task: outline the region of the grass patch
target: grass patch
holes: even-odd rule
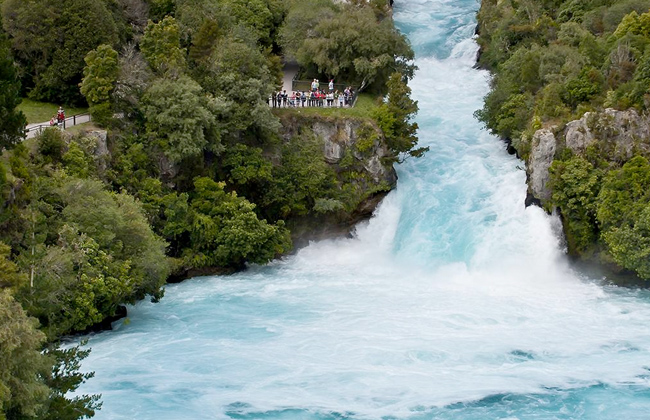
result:
[[[48,103],[35,101],[24,98],[21,103],[17,108],[25,114],[28,124],[49,122],[52,117],[56,115],[59,105]],[[66,117],[88,112],[88,108],[68,108],[64,107],[66,115]]]
[[[373,113],[378,107],[382,98],[375,95],[361,93],[354,108],[329,108],[323,107],[275,108],[273,111],[279,115],[293,113],[299,113],[302,115],[313,115],[339,117],[349,117],[372,118]]]

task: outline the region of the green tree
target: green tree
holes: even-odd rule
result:
[[[650,280],[650,205],[648,205],[640,215],[633,227],[625,226],[618,228],[613,228],[604,234],[604,238],[615,261],[623,267],[634,271],[643,279]]]
[[[109,45],[103,44],[88,53],[85,58],[84,78],[81,85],[81,91],[90,104],[97,104],[109,101],[118,76],[118,53]]]
[[[20,141],[24,136],[24,128],[27,122],[23,113],[15,108],[22,102],[20,93],[21,85],[17,77],[14,64],[8,44],[1,33],[0,36],[0,150],[11,148],[16,143]]]
[[[333,18],[336,14],[340,12],[335,3],[330,0],[315,0],[308,2],[298,1],[291,5],[279,34],[281,44],[286,54],[290,55],[295,57],[302,46],[305,39],[305,34],[309,33],[321,20]]]
[[[62,161],[68,174],[80,178],[87,178],[91,172],[91,165],[92,161],[78,144],[77,142],[71,142],[67,152],[62,157]]]
[[[109,45],[104,44],[89,52],[85,58],[84,78],[81,84],[81,92],[91,106],[90,110],[94,120],[100,124],[105,125],[112,117],[111,95],[115,88],[119,73],[118,58],[117,52]]]
[[[18,266],[10,260],[11,249],[12,248],[0,241],[0,289],[9,288],[14,289],[14,290],[25,284],[26,278],[24,274],[19,272]]]
[[[39,318],[50,339],[65,333],[82,330],[114,314],[120,304],[136,302],[149,294],[156,299],[162,296],[162,287],[170,271],[165,255],[165,243],[153,233],[139,204],[126,193],[117,194],[106,191],[100,181],[74,178],[58,172],[48,179],[40,179],[35,192],[36,198],[30,206],[32,214],[25,214],[30,222],[23,241],[23,251],[19,257],[22,266],[34,273],[32,285],[25,285],[18,296],[31,314]]]
[[[312,28],[301,34],[304,40],[296,52],[289,50],[290,54],[294,55],[302,66],[309,68],[315,66],[319,73],[355,84],[362,90],[372,85],[378,90],[382,90],[390,77],[396,71],[411,78],[415,67],[410,63],[414,56],[409,44],[405,37],[397,31],[389,19],[378,21],[371,7],[354,8],[349,6],[331,18],[324,17]],[[291,41],[287,46],[295,44]]]
[[[221,119],[224,129],[237,139],[241,133],[252,127],[259,132],[273,132],[279,128],[278,120],[272,113],[268,104],[268,99],[275,86],[275,79],[269,68],[269,62],[253,41],[242,33],[242,37],[226,37],[219,41],[210,57],[207,66],[196,70],[196,78],[206,91],[218,98],[222,98],[223,111],[219,114],[227,114],[226,118]]]
[[[275,41],[277,30],[283,22],[285,14],[285,9],[284,0],[223,0],[219,3],[224,13],[232,17],[233,22],[235,26],[243,26],[250,30],[254,35],[256,42],[266,47],[271,47]]]
[[[149,21],[144,34],[140,42],[140,48],[146,60],[152,69],[159,74],[163,74],[168,72],[177,73],[182,72],[185,67],[185,50],[180,47],[180,30],[179,26],[174,18],[170,16],[166,16],[163,20],[157,23]]]
[[[176,0],[148,0],[149,8],[149,13],[154,21],[158,21],[162,20],[167,16],[174,16],[176,8]]]
[[[575,156],[567,161],[555,160],[552,164],[550,170],[551,177],[549,187],[552,191],[552,199],[554,204],[560,208],[570,252],[574,254],[583,254],[595,243],[598,237],[598,232],[596,226],[596,209],[597,203],[596,198],[599,192],[601,180],[600,171],[596,170],[591,163],[581,156]]]
[[[67,0],[63,2],[52,0],[6,0],[2,5],[2,24],[9,36],[18,61],[21,67],[25,85],[32,89],[30,94],[33,98],[50,102],[81,103],[83,99],[80,94],[79,87],[84,66],[84,58],[88,52],[102,44],[116,44],[118,40],[117,27],[112,13],[107,9],[105,0]]]
[[[101,408],[100,395],[76,395],[68,397],[69,393],[76,391],[80,385],[94,376],[94,372],[80,373],[81,361],[89,355],[90,350],[83,350],[78,346],[65,349],[50,346],[45,353],[54,361],[51,374],[46,377],[45,383],[50,387],[47,415],[43,416],[43,420],[76,420],[82,418],[92,418],[97,410]]]
[[[177,80],[159,79],[150,86],[143,99],[143,111],[146,121],[146,129],[152,146],[158,149],[173,162],[179,162],[183,159],[200,156],[205,149],[218,153],[222,150],[219,127],[217,123],[216,116],[224,112],[222,102],[206,95],[200,85],[187,76],[181,76]]]
[[[38,322],[33,318],[28,317],[24,310],[13,298],[7,290],[0,289],[0,361],[0,419],[36,419],[44,411],[49,390],[42,380],[48,375],[51,364],[48,358],[40,352],[41,346],[45,340],[45,335],[36,329]]]
[[[411,90],[405,82],[401,73],[393,73],[387,84],[388,90],[388,100],[378,108],[374,116],[385,135],[388,146],[395,155],[396,159],[400,153],[405,153],[410,156],[419,157],[429,150],[428,147],[423,147],[414,149],[418,141],[417,134],[418,124],[412,121],[418,110],[417,102],[411,99]]]
[[[632,226],[650,199],[650,164],[647,159],[641,156],[636,156],[623,165],[621,169],[610,171],[604,179],[601,191],[598,197],[597,218],[604,231],[613,227]]]
[[[623,267],[634,271],[642,278],[650,280],[650,164],[646,158],[640,156],[636,156],[626,163],[622,168],[609,172],[605,178],[598,200],[597,216],[599,223],[603,230],[602,237],[615,261]]]
[[[289,233],[282,222],[272,225],[258,218],[254,211],[255,205],[233,193],[224,192],[224,184],[216,182],[208,178],[196,178],[194,182],[195,188],[191,199],[185,194],[168,197],[166,213],[168,221],[165,227],[166,235],[177,240],[189,237],[189,242],[181,247],[185,266],[195,268],[215,266],[242,268],[246,262],[263,264],[292,248]]]

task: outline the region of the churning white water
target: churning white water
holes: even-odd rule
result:
[[[411,85],[419,106],[420,142],[432,148],[426,156],[399,166],[399,187],[385,199],[374,218],[357,228],[356,237],[315,243],[288,258],[229,277],[204,277],[167,287],[165,298],[158,304],[143,302],[129,309],[130,323],[119,323],[115,331],[90,336],[92,351],[83,368],[97,372],[81,392],[103,394],[104,406],[97,419],[451,419],[650,419],[650,295],[647,291],[616,288],[576,274],[566,263],[555,220],[537,208],[524,208],[525,176],[521,162],[505,153],[502,142],[486,133],[472,117],[488,90],[488,73],[472,69],[478,48],[472,39],[478,5],[476,0],[398,0],[394,19],[415,47],[419,70]]]

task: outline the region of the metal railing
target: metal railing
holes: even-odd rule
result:
[[[44,129],[53,127],[57,127],[65,130],[67,126],[75,126],[75,125],[92,121],[91,113],[84,113],[82,114],[77,114],[70,117],[66,117],[61,123],[52,124],[48,123],[41,124],[27,128],[25,128],[25,135],[28,137],[32,137],[41,134]]]
[[[270,106],[279,108],[288,107],[323,107],[328,108],[343,107],[350,108],[355,106],[358,97],[358,93],[356,89],[352,89],[352,93],[344,99],[342,104],[336,94],[331,104],[329,104],[327,98],[317,99],[315,100],[310,97],[312,80],[300,80],[292,79],[292,91],[287,93],[287,101],[279,99],[274,105],[271,96],[268,100]],[[350,87],[350,85],[334,83],[333,91],[343,95],[346,88]],[[330,92],[329,87],[329,82],[319,84],[319,90],[326,94]],[[304,102],[300,95],[296,95],[298,92],[307,94]]]
[[[336,96],[332,99],[328,100],[326,96],[319,98],[311,98],[309,92],[304,99],[300,96],[291,94],[287,94],[286,100],[283,98],[276,98],[276,102],[274,103],[273,98],[269,96],[268,101],[269,105],[274,108],[298,108],[303,107],[342,108],[351,108],[355,106],[358,95],[355,91],[353,94],[348,96],[341,101]]]
[[[311,91],[311,85],[312,81],[308,80],[295,80],[295,78],[292,82],[292,91]],[[346,88],[350,86],[345,84],[339,83],[334,83],[334,91],[343,92]],[[322,90],[328,93],[329,89],[329,82],[328,81],[324,82],[319,82],[319,90]]]

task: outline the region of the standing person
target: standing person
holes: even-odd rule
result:
[[[64,123],[65,119],[65,112],[61,105],[57,112],[57,120],[58,124],[60,124]]]
[[[282,94],[282,99],[283,105],[286,109],[288,100],[288,95],[286,90],[284,90]]]
[[[348,106],[349,105],[350,91],[349,87],[346,87],[345,91],[344,89],[344,101],[346,106]]]
[[[329,84],[329,93],[333,93],[334,91],[334,79],[330,79]]]
[[[339,108],[343,107],[344,101],[344,97],[343,93],[339,92],[338,93],[338,98]]]
[[[317,90],[317,83],[316,79],[313,79],[312,83],[311,84],[311,91],[314,92]]]
[[[277,92],[273,91],[272,96],[272,107],[275,108],[276,108],[277,104]]]
[[[307,98],[307,96],[304,90],[301,94],[301,103],[303,108],[305,107],[305,103]]]

